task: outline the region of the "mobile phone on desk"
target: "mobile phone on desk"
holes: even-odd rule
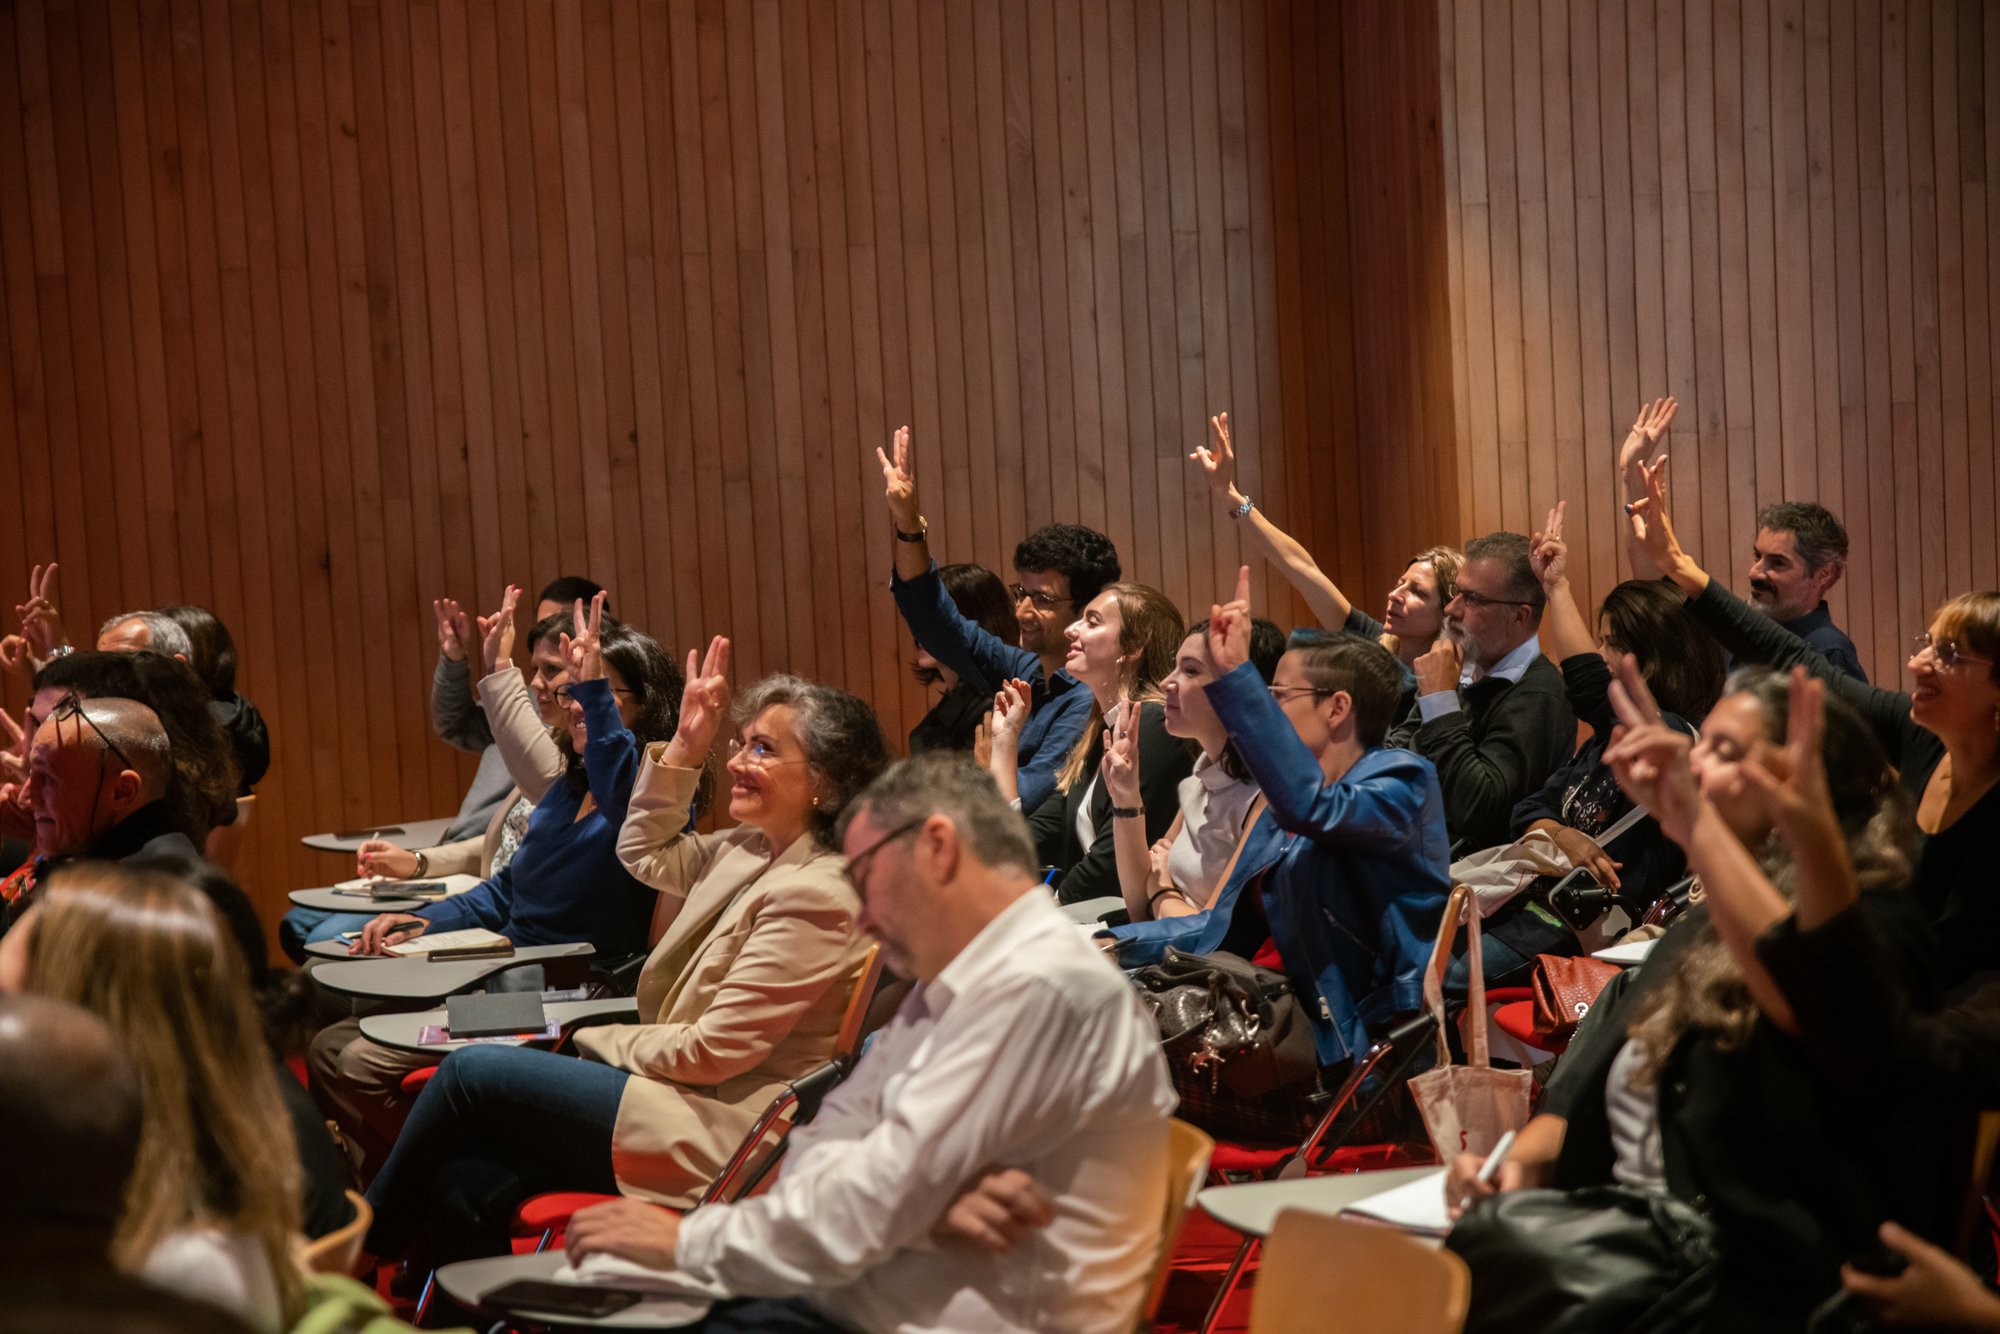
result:
[[[644,1294],[637,1291],[591,1285],[522,1279],[509,1282],[482,1295],[479,1304],[503,1310],[589,1319],[601,1318],[629,1308],[643,1299]]]
[[[408,882],[385,880],[372,884],[367,892],[371,898],[390,899],[410,897],[421,898],[441,898],[446,895],[447,887],[443,881],[412,881]]]

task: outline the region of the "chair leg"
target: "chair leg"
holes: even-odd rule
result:
[[[1200,1326],[1200,1334],[1210,1334],[1215,1329],[1223,1308],[1239,1284],[1244,1268],[1258,1246],[1258,1239],[1247,1235],[1240,1245]]]

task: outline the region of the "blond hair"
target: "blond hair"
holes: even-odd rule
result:
[[[197,889],[165,873],[89,862],[59,872],[43,897],[29,944],[27,983],[31,991],[80,1005],[98,1015],[117,1034],[138,1072],[144,1119],[138,1153],[112,1247],[112,1259],[123,1269],[136,1272],[162,1240],[183,1229],[209,1227],[254,1238],[266,1253],[288,1325],[302,1312],[302,1290],[292,1251],[301,1216],[299,1163],[240,950],[211,904]]]
[[[1159,683],[1171,671],[1178,647],[1185,636],[1185,622],[1174,603],[1155,588],[1132,582],[1115,582],[1099,591],[1114,595],[1120,614],[1119,650],[1125,660],[1117,693],[1118,700],[1137,703],[1163,699]],[[1103,712],[1094,695],[1086,723],[1056,777],[1058,790],[1067,791],[1092,769],[1104,724]]]
[[[1447,545],[1436,545],[1418,553],[1407,562],[1406,567],[1422,564],[1430,566],[1437,581],[1438,604],[1440,611],[1455,595],[1457,578],[1465,560],[1463,553]],[[1401,638],[1385,631],[1377,641],[1393,655],[1400,655]]]

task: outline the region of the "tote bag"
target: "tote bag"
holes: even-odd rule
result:
[[[1527,1071],[1494,1070],[1490,1064],[1479,914],[1469,887],[1456,884],[1448,900],[1424,984],[1424,1000],[1437,1025],[1438,1065],[1408,1082],[1440,1161],[1449,1164],[1460,1153],[1488,1154],[1506,1132],[1520,1130],[1528,1121],[1532,1074]],[[1470,1002],[1462,1028],[1470,1060],[1465,1066],[1451,1064],[1442,978],[1450,963],[1459,920],[1467,922]]]

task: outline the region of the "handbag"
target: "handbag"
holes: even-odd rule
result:
[[[1138,968],[1130,977],[1154,1017],[1176,1086],[1249,1100],[1313,1079],[1319,1071],[1312,1026],[1290,980],[1283,972],[1259,967],[1231,953],[1194,954],[1169,947],[1160,963]]]
[[[1536,1046],[1549,1051],[1568,1041],[1603,989],[1621,970],[1617,965],[1587,956],[1565,956],[1538,954],[1530,980],[1533,1019],[1532,1040]]]
[[[1505,1133],[1521,1129],[1528,1121],[1532,1076],[1527,1070],[1494,1070],[1490,1064],[1479,914],[1470,888],[1456,884],[1448,899],[1424,982],[1424,1004],[1434,1017],[1437,1029],[1438,1065],[1407,1081],[1440,1161],[1449,1163],[1460,1153],[1489,1153]],[[1469,1059],[1466,1065],[1451,1065],[1442,980],[1452,956],[1452,947],[1461,917],[1467,922],[1470,1004],[1462,1025]]]
[[[1534,1189],[1485,1196],[1464,1213],[1444,1243],[1466,1262],[1472,1283],[1466,1334],[1510,1334],[1531,1330],[1543,1334],[1679,1334],[1704,1328],[1716,1296],[1719,1256],[1718,1229],[1703,1213],[1669,1193],[1611,1185],[1569,1191]]]

